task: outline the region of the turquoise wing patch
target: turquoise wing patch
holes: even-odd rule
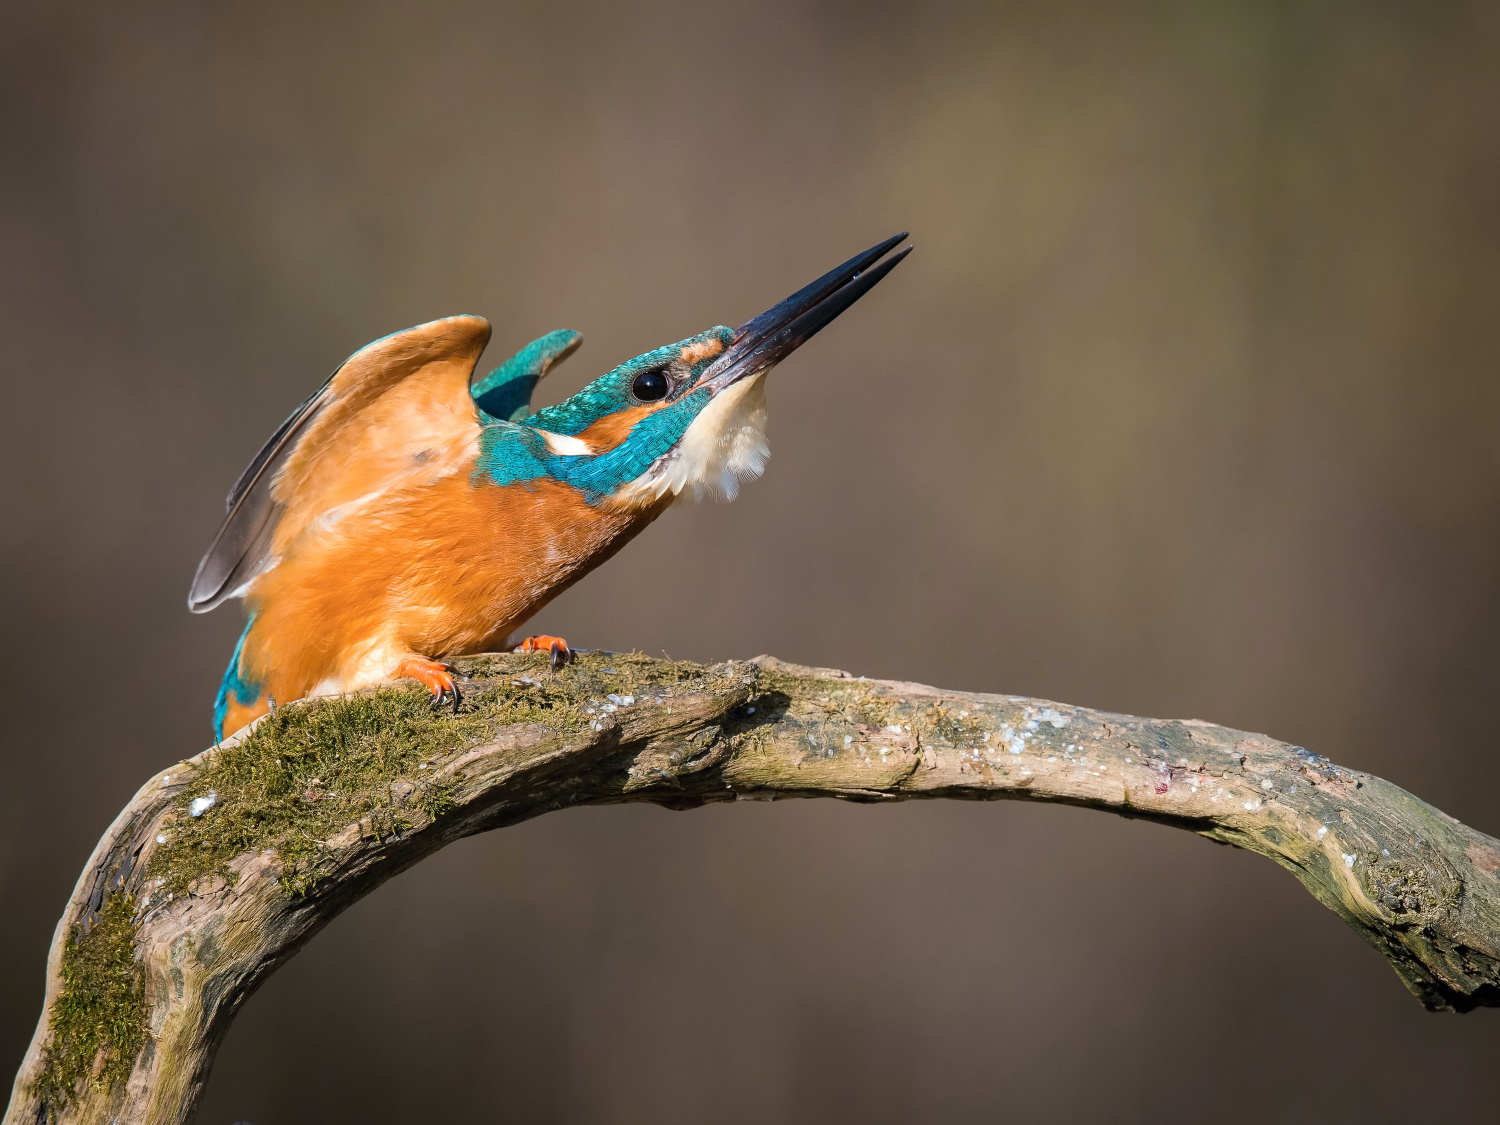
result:
[[[582,342],[582,334],[572,330],[557,330],[549,333],[531,342],[502,364],[470,385],[471,395],[479,409],[492,418],[517,423],[531,415],[530,399],[535,386],[551,367],[573,353]]]

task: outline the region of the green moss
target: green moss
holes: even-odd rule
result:
[[[134,944],[136,929],[134,903],[130,896],[117,890],[105,900],[100,915],[86,933],[75,925],[64,945],[61,970],[62,988],[52,1006],[49,1023],[49,1040],[42,1055],[42,1071],[32,1090],[53,1118],[62,1106],[77,1104],[80,1086],[86,1082],[106,1091],[127,1079],[148,1035],[143,972],[135,957]]]
[[[760,697],[780,695],[790,703],[804,703],[828,694],[827,685],[833,681],[829,681],[787,673],[776,667],[766,667],[759,670],[757,676],[756,695]]]
[[[283,864],[281,885],[290,894],[306,894],[323,876],[324,841],[357,821],[379,836],[412,828],[414,812],[437,818],[452,805],[452,785],[433,781],[444,759],[488,739],[502,726],[533,722],[567,734],[585,728],[596,705],[612,694],[644,696],[704,678],[709,671],[695,662],[657,660],[635,653],[588,653],[553,674],[546,654],[484,656],[454,662],[471,682],[459,713],[433,706],[425,690],[406,686],[282,707],[235,744],[214,749],[196,764],[162,829],[167,840],[155,848],[145,866],[153,900],[184,894],[214,875],[231,882],[230,860],[245,853],[274,848]],[[54,1116],[62,1106],[76,1104],[85,1081],[106,1090],[127,1079],[148,1036],[143,971],[135,959],[135,901],[116,891],[86,933],[76,926],[64,944],[61,991],[51,1010],[49,1041],[33,1091]],[[192,801],[213,794],[213,804],[197,818],[190,815]]]
[[[547,654],[499,655],[454,661],[463,675],[485,681],[487,686],[467,691],[460,713],[434,707],[424,689],[402,686],[365,694],[286,706],[262,720],[242,742],[209,752],[177,799],[161,845],[147,863],[147,878],[160,881],[152,896],[181,895],[208,876],[233,880],[229,864],[238,854],[275,848],[283,865],[281,883],[289,893],[306,894],[324,875],[322,842],[358,820],[379,836],[408,830],[413,808],[435,818],[451,806],[451,788],[429,780],[437,771],[422,769],[483,741],[504,725],[535,721],[565,732],[581,729],[588,721],[581,708],[612,693],[639,695],[703,676],[704,667],[688,662],[658,661],[638,654],[588,653],[552,674]],[[193,800],[213,794],[215,803],[198,818],[188,815]]]
[[[373,693],[284,707],[262,720],[242,742],[210,751],[176,801],[175,810],[164,830],[168,841],[155,850],[147,866],[147,878],[161,881],[153,895],[180,895],[207,876],[233,877],[227,865],[237,854],[274,847],[283,863],[282,884],[289,893],[306,894],[322,876],[323,841],[358,820],[379,836],[409,829],[413,808],[437,817],[451,805],[450,787],[427,780],[421,767],[482,741],[498,724],[558,719],[554,708],[514,690],[492,689],[466,701],[461,714],[434,707],[423,689],[400,687]],[[197,818],[188,815],[192,801],[213,794],[214,804]],[[401,795],[396,784],[405,779],[412,788]]]
[[[695,662],[651,658],[640,653],[596,652],[578,654],[575,659],[552,673],[548,654],[502,654],[460,659],[454,663],[471,676],[526,676],[534,681],[533,692],[540,692],[556,705],[581,705],[591,698],[600,699],[610,694],[641,694],[650,689],[661,690],[704,677],[709,669]]]

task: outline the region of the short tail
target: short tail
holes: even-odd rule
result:
[[[222,680],[214,705],[214,731],[216,742],[222,740],[269,710],[269,698],[265,695],[263,685],[244,676],[241,665],[243,648],[255,621],[252,615],[234,650],[231,660]]]

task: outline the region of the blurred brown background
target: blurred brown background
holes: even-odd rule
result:
[[[443,314],[481,312],[497,326],[489,362],[556,326],[584,329],[587,347],[542,389],[549,402],[644,349],[749,315],[892,230],[910,228],[917,251],[899,272],[772,377],[772,466],[735,504],[680,508],[535,621],[579,643],[705,659],[756,655],[1265,731],[1390,778],[1477,827],[1500,833],[1500,766],[1492,716],[1500,670],[1500,5],[1430,3],[899,4],[45,4],[10,1],[0,17],[0,263],[4,778],[0,816],[0,1067],[8,1082],[36,1021],[51,930],[92,843],[143,777],[206,744],[212,694],[241,624],[236,609],[192,618],[183,599],[229,484],[276,423],[348,353],[376,336]],[[1066,808],[956,804],[871,808],[814,802],[670,812],[644,807],[568,812],[453,847],[352,908],[251,999],[227,1040],[201,1121],[876,1122],[1493,1120],[1500,1013],[1426,1015],[1373,952],[1270,863],[1167,829]]]

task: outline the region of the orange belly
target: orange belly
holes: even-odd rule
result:
[[[242,669],[278,701],[290,701],[317,691],[353,690],[389,678],[401,655],[453,656],[493,649],[553,597],[606,559],[656,517],[665,505],[629,512],[591,507],[573,488],[547,479],[516,486],[471,485],[466,474],[455,474],[431,484],[380,498],[327,529],[303,534],[277,565],[257,580],[245,599],[255,618],[243,648]]]

